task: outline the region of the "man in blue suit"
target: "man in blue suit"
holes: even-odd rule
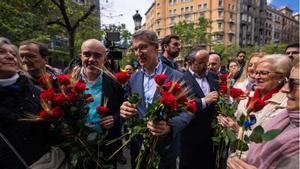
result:
[[[140,118],[144,118],[148,106],[158,96],[157,87],[154,78],[155,75],[165,73],[168,77],[167,81],[172,80],[182,80],[183,74],[164,65],[158,58],[158,39],[156,34],[154,31],[146,30],[139,30],[132,35],[132,47],[135,53],[137,60],[141,66],[140,70],[131,76],[129,83],[130,93],[138,92],[142,99],[137,105],[133,105],[126,101],[122,105],[120,109],[121,116],[126,119],[133,117],[136,113]],[[157,149],[160,155],[160,160],[159,169],[176,169],[176,158],[179,152],[179,133],[190,121],[192,117],[186,113],[181,113],[180,115],[172,119],[168,123],[165,121],[149,121],[147,125],[150,133],[157,136],[160,136],[160,140]],[[132,168],[135,168],[136,164],[136,158],[139,152],[142,139],[137,137],[131,141],[131,158]],[[145,166],[141,166],[141,168],[145,168]]]
[[[187,84],[192,91],[192,93],[196,100],[197,106],[197,112],[195,113],[195,117],[182,132],[181,139],[180,169],[213,169],[213,146],[211,138],[212,136],[212,130],[211,125],[214,115],[216,112],[214,105],[218,98],[218,94],[216,90],[218,89],[218,76],[215,74],[207,71],[207,66],[209,58],[209,54],[208,51],[201,47],[196,48],[191,50],[187,57],[189,68],[184,74],[184,79],[186,80]]]

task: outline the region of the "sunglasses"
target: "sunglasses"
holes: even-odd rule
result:
[[[297,87],[295,86],[299,86],[299,80],[294,79],[290,78],[285,78],[285,83],[288,84],[290,91],[292,91]]]

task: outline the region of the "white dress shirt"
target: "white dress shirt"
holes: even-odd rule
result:
[[[190,73],[191,73],[197,82],[204,94],[206,96],[208,95],[210,91],[210,87],[206,77],[206,74],[202,76],[201,76],[194,72],[189,68]],[[206,107],[206,103],[204,98],[201,98],[202,104],[204,109]]]

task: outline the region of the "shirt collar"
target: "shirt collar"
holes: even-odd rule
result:
[[[103,73],[103,71],[101,71],[99,75],[96,79],[97,80],[93,81],[88,80],[87,76],[84,74],[83,70],[82,68],[80,73],[83,80],[87,83],[88,83],[92,86],[96,84],[96,81],[97,83],[100,79],[101,80]]]
[[[15,81],[17,81],[19,77],[18,73],[15,74],[15,75],[7,79],[0,79],[0,86],[4,87],[7,86],[11,85],[15,83],[17,82]]]
[[[162,63],[159,59],[159,61],[154,70],[152,74],[151,75],[147,74],[145,70],[144,69],[143,67],[141,70],[141,71],[145,76],[149,77],[153,77],[155,75],[162,73],[163,67]]]

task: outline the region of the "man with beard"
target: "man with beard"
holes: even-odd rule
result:
[[[161,42],[162,55],[160,58],[160,59],[162,62],[164,64],[174,69],[177,69],[178,71],[178,66],[176,63],[175,58],[178,56],[181,49],[181,46],[179,37],[175,35],[168,35],[163,38]]]

